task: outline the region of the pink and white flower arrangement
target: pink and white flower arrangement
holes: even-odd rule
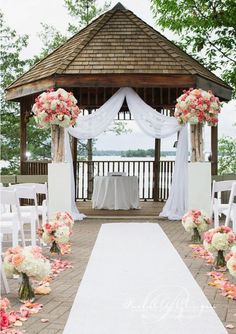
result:
[[[55,212],[52,217],[53,220],[55,220],[63,225],[65,225],[69,227],[72,232],[72,228],[74,224],[74,220],[72,216],[66,211],[64,212]]]
[[[4,267],[7,277],[11,277],[15,274],[21,274],[19,273],[25,274],[29,277],[31,277],[36,280],[40,281],[49,275],[51,268],[50,263],[42,254],[42,248],[37,246],[33,247],[29,246],[23,248],[18,246],[17,247],[9,248],[5,254],[4,261]]]
[[[67,212],[57,212],[52,216],[52,220],[51,220],[43,225],[42,228],[38,229],[38,234],[46,244],[52,244],[51,252],[55,252],[65,254],[63,253],[69,252],[70,248],[69,241],[70,241],[70,237],[72,233],[72,229],[74,221],[71,215]]]
[[[192,233],[193,229],[195,228],[201,233],[207,231],[211,223],[211,219],[209,217],[204,211],[200,210],[191,210],[185,214],[182,218],[182,224],[187,232]]]
[[[67,127],[76,125],[76,120],[80,112],[79,107],[76,105],[77,101],[71,92],[68,92],[61,88],[60,88],[55,91],[51,89],[41,94],[35,99],[35,103],[32,109],[36,123],[41,128],[47,128],[51,125],[59,125],[62,127]]]
[[[230,251],[225,257],[225,258],[227,262],[226,264],[229,271],[232,276],[236,277],[236,246],[233,246]]]
[[[224,226],[221,226],[214,228],[207,231],[204,235],[204,240],[203,244],[206,250],[212,253],[220,251],[228,251],[232,246],[236,245],[236,236],[235,234],[230,227]]]
[[[211,220],[205,212],[201,210],[191,210],[185,214],[182,218],[182,224],[186,231],[192,235],[192,239],[190,239],[194,242],[200,242],[201,240],[201,233],[207,231],[211,222]]]
[[[220,111],[220,103],[219,98],[214,96],[210,89],[208,92],[204,90],[200,89],[195,89],[191,88],[187,91],[184,90],[184,94],[181,95],[177,100],[175,116],[180,124],[184,124],[188,123],[193,124],[199,124],[197,123],[205,124],[205,123],[211,126],[216,126],[218,122],[218,115]]]

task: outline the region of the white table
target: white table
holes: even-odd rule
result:
[[[94,247],[64,330],[64,334],[194,334],[205,333],[214,334],[227,334],[226,330],[201,289],[192,276],[190,272],[169,240],[159,225],[148,223],[114,223],[112,224],[103,224],[100,230]]]
[[[92,200],[92,207],[95,209],[101,209],[118,210],[122,209],[124,210],[135,209],[139,208],[138,180],[137,176],[96,176],[94,179],[94,186]]]

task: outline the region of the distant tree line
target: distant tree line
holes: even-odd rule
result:
[[[93,155],[96,156],[112,156],[131,157],[154,157],[155,152],[154,149],[137,149],[135,150],[94,150]],[[161,154],[161,156],[175,156],[176,152],[174,151],[162,151]]]

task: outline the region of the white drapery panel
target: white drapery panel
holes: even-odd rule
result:
[[[148,135],[155,138],[165,138],[172,135],[178,131],[180,131],[179,141],[177,148],[175,168],[168,201],[166,203],[161,214],[171,220],[181,219],[186,209],[186,194],[188,147],[187,131],[185,126],[182,128],[174,117],[170,117],[162,115],[145,103],[133,89],[128,87],[124,88],[121,88],[102,106],[93,114],[84,116],[79,116],[77,120],[77,125],[68,129],[69,134],[79,139],[89,139],[94,138],[106,130],[113,121],[115,117],[121,108],[125,97],[126,98],[128,107],[139,127]],[[66,161],[72,162],[72,158],[70,148],[68,136],[65,136],[66,144]],[[75,204],[73,215],[78,218],[76,205]],[[73,192],[74,190],[74,181],[73,183]],[[74,191],[72,196],[74,197]]]

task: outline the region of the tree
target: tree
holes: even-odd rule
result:
[[[221,70],[223,79],[234,88],[234,94],[236,94],[236,26],[235,22],[236,12],[235,0],[212,0],[208,1],[202,0],[151,0],[152,6],[152,10],[158,24],[164,29],[168,29],[176,34],[175,41],[182,49],[191,55],[211,70]]]
[[[227,174],[236,173],[236,139],[231,137],[222,137],[219,141],[219,145],[218,147],[219,151],[218,168],[218,172],[220,175]]]
[[[18,103],[8,102],[5,99],[5,88],[13,81],[24,72],[28,61],[21,60],[20,54],[24,47],[26,47],[28,43],[28,36],[26,35],[21,36],[17,35],[16,31],[7,26],[4,20],[3,13],[0,11],[1,39],[1,55],[0,59],[1,73],[0,101],[1,105],[1,160],[9,161],[10,164],[8,168],[3,168],[2,172],[7,172],[16,173],[19,165],[19,134],[18,136],[20,130],[19,107]]]

